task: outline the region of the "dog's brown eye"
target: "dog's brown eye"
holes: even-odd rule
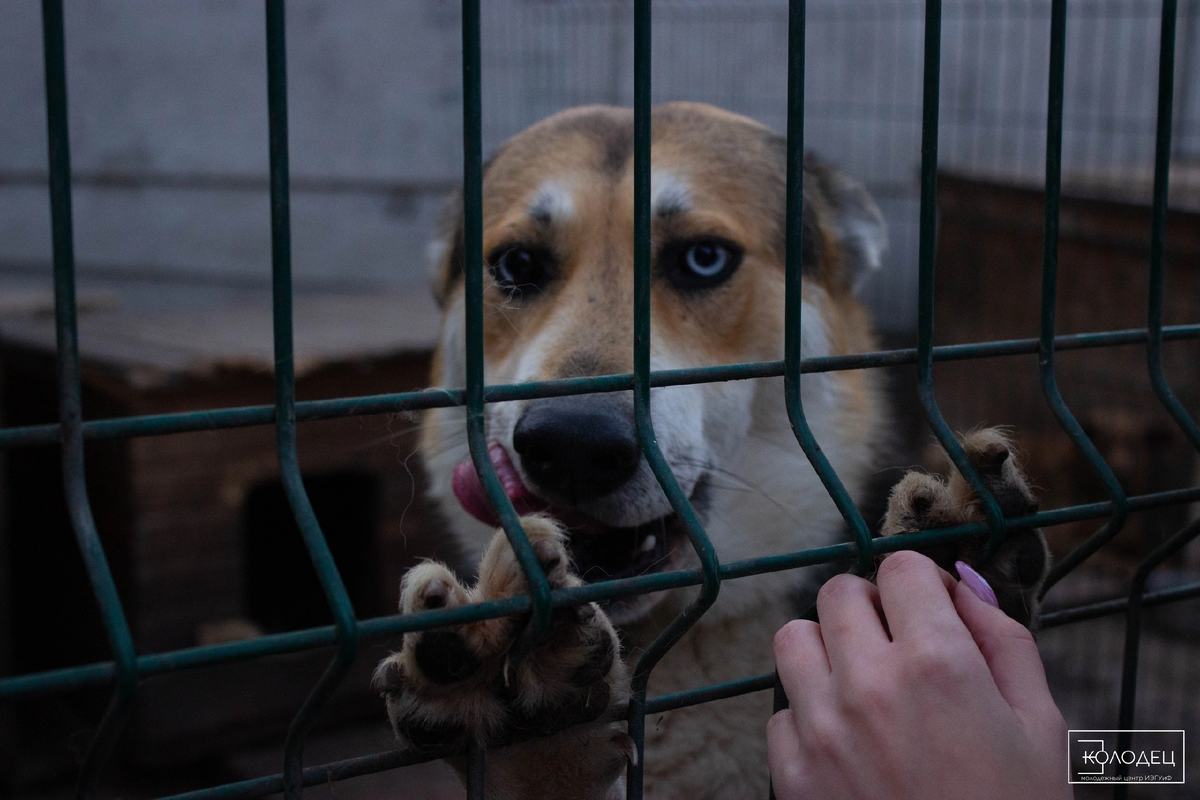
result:
[[[701,289],[716,286],[729,278],[739,265],[742,257],[742,250],[731,243],[713,239],[706,239],[673,243],[666,248],[660,263],[668,278],[680,289]]]
[[[509,247],[495,250],[488,259],[489,268],[497,285],[501,290],[511,293],[532,288],[540,288],[548,276],[551,258],[549,253],[539,248],[521,247]]]

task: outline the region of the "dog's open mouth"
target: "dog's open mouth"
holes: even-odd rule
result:
[[[681,523],[675,513],[631,528],[613,528],[587,518],[581,527],[562,520],[570,536],[569,547],[576,570],[582,580],[590,582],[630,577],[662,571],[672,563],[676,547],[683,535]],[[554,515],[554,508],[548,511]]]
[[[576,509],[554,506],[532,494],[524,484],[502,445],[493,442],[489,447],[489,454],[501,483],[518,514],[543,513],[556,517],[570,535],[568,544],[576,572],[582,580],[588,583],[654,573],[669,569],[678,559],[685,537],[682,521],[673,513],[633,527],[613,527],[587,516]],[[489,525],[498,525],[499,521],[487,499],[472,462],[466,461],[454,468],[453,491],[465,511]]]

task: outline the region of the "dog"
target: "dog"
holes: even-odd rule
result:
[[[590,105],[558,113],[505,142],[484,167],[483,202],[485,265],[464,264],[461,196],[452,202],[431,248],[434,290],[445,316],[431,376],[437,387],[465,386],[463,274],[466,269],[483,269],[485,373],[489,385],[631,372],[633,352],[633,115],[629,109]],[[526,620],[506,617],[405,636],[401,650],[380,663],[375,678],[401,746],[430,753],[479,741],[491,748],[486,763],[487,798],[624,798],[626,765],[639,755],[619,724],[629,697],[629,665],[697,593],[692,587],[555,610],[545,639],[515,664],[508,655]],[[781,359],[784,346],[785,140],[755,121],[700,103],[669,103],[652,109],[652,366],[655,370]],[[629,391],[489,404],[486,414],[489,455],[554,588],[697,566],[683,528],[640,452]],[[724,562],[832,544],[844,538],[844,521],[792,435],[780,378],[655,388],[650,403],[659,446]],[[870,351],[876,347],[871,322],[854,292],[881,263],[888,235],[879,209],[861,184],[807,155],[804,166],[802,355],[806,358]],[[426,561],[406,573],[400,611],[410,613],[526,594],[527,584],[470,463],[462,408],[427,411],[420,443],[432,499],[444,515],[473,585],[440,562]],[[766,797],[768,781],[764,727],[772,711],[769,693],[759,692],[647,718],[643,785],[650,799]],[[771,672],[774,632],[799,613],[795,593],[815,580],[793,570],[723,582],[717,601],[653,669],[650,696]],[[880,376],[865,370],[808,374],[801,383],[810,428],[853,499],[862,501],[890,433],[889,413]],[[917,474],[893,490],[883,534],[982,518],[962,478]],[[988,478],[1024,511],[1032,498],[1006,438],[987,430],[966,441],[972,458],[989,466]],[[1036,618],[1036,585],[1046,572],[1031,550],[1009,547],[984,574]],[[939,553],[939,563],[975,553],[966,545]]]

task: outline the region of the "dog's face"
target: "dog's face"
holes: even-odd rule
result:
[[[484,265],[463,265],[460,200],[434,244],[435,289],[446,315],[433,375],[436,386],[464,386],[462,270],[483,269],[486,382],[509,383],[632,372],[633,351],[633,216],[632,113],[622,109],[586,106],[553,116],[507,142],[487,165],[484,180]],[[653,370],[779,359],[783,350],[785,143],[749,119],[695,103],[656,107],[652,122],[652,366]],[[547,510],[568,526],[575,566],[584,580],[606,579],[682,567],[692,557],[683,530],[640,450],[630,392],[573,396],[488,405],[486,428],[494,464],[519,510]],[[714,537],[724,557],[740,557],[745,537],[726,523],[738,502],[736,482],[754,479],[755,450],[800,454],[787,428],[779,382],[737,381],[653,390],[652,413],[658,443],[681,486],[704,518],[720,517]],[[885,238],[878,210],[859,186],[812,161],[806,167],[803,342],[805,356],[848,352],[869,347],[869,324],[852,295],[853,284],[879,261]],[[422,443],[433,494],[468,549],[479,552],[494,521],[468,461],[462,408],[429,412]],[[865,448],[879,410],[869,379],[858,373],[817,376],[804,387],[810,417],[826,448]],[[643,616],[657,599],[633,598],[608,609],[618,624]],[[752,492],[751,509],[739,516],[752,526],[772,524],[753,515],[780,503],[767,492]],[[786,516],[804,511],[789,497]]]

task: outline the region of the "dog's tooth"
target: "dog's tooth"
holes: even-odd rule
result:
[[[655,549],[657,542],[656,535],[649,533],[638,548],[639,552],[650,552]]]

